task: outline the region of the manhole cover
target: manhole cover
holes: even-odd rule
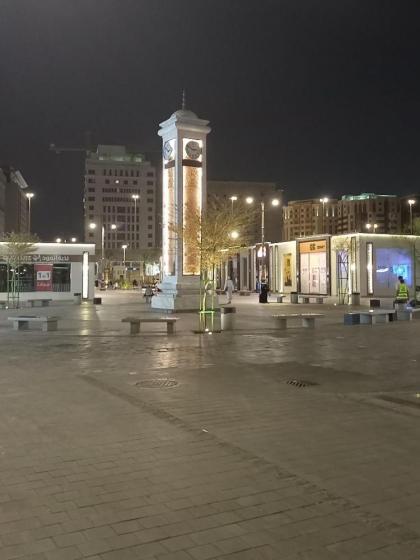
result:
[[[295,386],[301,388],[309,386],[314,386],[318,385],[318,383],[310,381],[295,379],[290,379],[292,380],[287,380],[287,384]]]
[[[177,386],[178,382],[174,379],[162,378],[156,379],[149,379],[138,381],[135,385],[139,387],[146,388],[171,388]]]

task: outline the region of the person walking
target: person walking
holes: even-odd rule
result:
[[[227,304],[230,304],[232,300],[233,291],[234,289],[234,285],[232,279],[229,277],[228,277],[225,283],[224,291],[226,292],[227,298]]]
[[[399,276],[398,279],[399,282],[396,289],[396,296],[395,303],[399,303],[404,304],[408,303],[409,299],[409,291],[407,286],[402,276]]]

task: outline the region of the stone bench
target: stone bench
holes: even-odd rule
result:
[[[303,294],[299,294],[297,299],[301,299],[303,304],[309,304],[311,299],[314,300],[318,304],[322,304],[324,303],[324,299],[327,299],[327,296],[313,295]]]
[[[51,299],[43,299],[39,298],[41,299],[28,299],[27,301],[30,305],[32,307],[36,307],[38,303],[40,307],[44,307],[49,306],[49,303],[53,300]]]
[[[41,324],[42,331],[57,331],[58,319],[57,317],[21,316],[16,316],[14,317],[9,317],[8,320],[13,322],[13,326],[14,330],[29,330],[29,325],[33,323],[37,324]]]
[[[175,326],[178,319],[174,317],[170,317],[166,318],[165,317],[147,318],[141,318],[127,317],[122,319],[122,322],[126,322],[130,324],[130,334],[138,334],[140,331],[141,323],[166,323],[167,327],[167,334],[175,334]]]
[[[363,311],[344,313],[344,325],[364,324],[368,324],[372,325],[377,324],[382,324],[395,321],[397,317],[395,310],[373,310],[369,311]]]
[[[239,293],[240,296],[250,296],[252,292],[248,290],[240,290]]]
[[[324,314],[312,313],[303,313],[301,314],[281,314],[272,316],[274,320],[276,328],[282,330],[287,329],[287,324],[289,320],[294,319],[302,319],[302,326],[306,328],[315,328],[315,323],[316,319],[321,318],[325,316]]]
[[[283,303],[283,299],[285,298],[285,294],[278,294],[277,293],[276,298],[277,303]]]

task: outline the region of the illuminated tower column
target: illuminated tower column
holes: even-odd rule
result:
[[[196,114],[186,109],[184,97],[182,109],[177,111],[167,120],[161,123],[158,133],[162,138],[163,148],[162,201],[162,242],[163,280],[160,286],[161,291],[152,300],[152,308],[178,311],[199,310],[200,266],[200,257],[196,246],[188,244],[191,234],[198,225],[197,218],[206,204],[206,138],[211,129],[208,125],[208,121],[198,118]],[[184,230],[188,230],[188,235],[179,235]],[[197,235],[198,239],[200,235],[199,229]]]

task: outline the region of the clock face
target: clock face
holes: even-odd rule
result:
[[[167,140],[164,144],[163,149],[163,153],[165,160],[169,160],[172,159],[173,155],[173,148],[170,142],[168,141]]]
[[[200,145],[197,141],[190,140],[187,144],[186,143],[185,149],[187,156],[191,159],[195,160],[199,158],[202,152]]]

